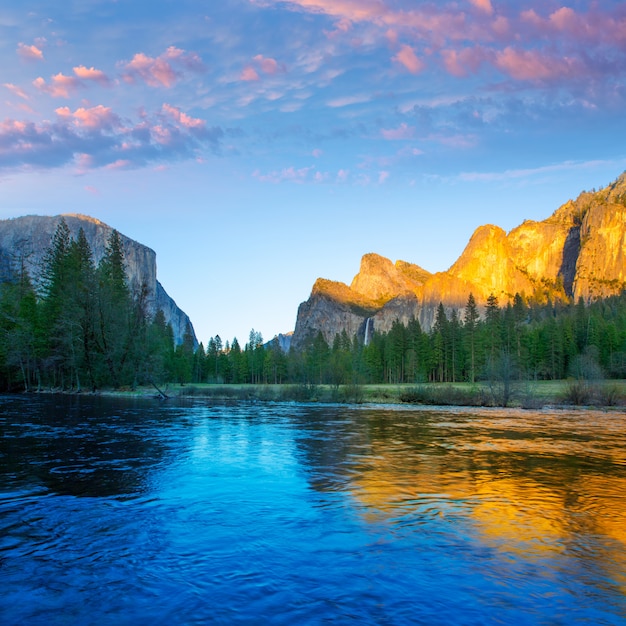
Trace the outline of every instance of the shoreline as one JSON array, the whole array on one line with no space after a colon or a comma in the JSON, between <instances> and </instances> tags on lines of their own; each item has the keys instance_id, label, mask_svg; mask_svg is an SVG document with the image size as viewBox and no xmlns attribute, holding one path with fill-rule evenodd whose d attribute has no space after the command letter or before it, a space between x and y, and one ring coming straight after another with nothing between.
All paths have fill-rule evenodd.
<instances>
[{"instance_id":1,"label":"shoreline","mask_svg":"<svg viewBox=\"0 0 626 626\"><path fill-rule=\"evenodd\" d=\"M165 402L170 400L201 399L220 401L289 402L316 404L384 405L414 407L465 408L506 408L528 410L556 410L573 409L615 411L626 410L626 379L599 381L579 381L575 380L518 382L509 389L503 390L484 383L433 383L374 385L344 385L244 384L240 385L212 384L173 384L163 385L163 392L158 394L152 386L143 386L135 388L84 390L43 389L18 392L24 394L53 394L89 397L108 397L156 399Z\"/></svg>"}]
</instances>

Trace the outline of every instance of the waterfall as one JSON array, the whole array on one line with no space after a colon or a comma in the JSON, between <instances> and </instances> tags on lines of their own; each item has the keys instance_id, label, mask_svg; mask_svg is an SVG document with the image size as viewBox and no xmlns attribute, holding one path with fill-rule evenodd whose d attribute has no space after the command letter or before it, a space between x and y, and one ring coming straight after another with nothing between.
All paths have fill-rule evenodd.
<instances>
[{"instance_id":1,"label":"waterfall","mask_svg":"<svg viewBox=\"0 0 626 626\"><path fill-rule=\"evenodd\" d=\"M371 318L368 317L366 320L365 331L364 342L365 347L369 344L370 334L370 328Z\"/></svg>"}]
</instances>

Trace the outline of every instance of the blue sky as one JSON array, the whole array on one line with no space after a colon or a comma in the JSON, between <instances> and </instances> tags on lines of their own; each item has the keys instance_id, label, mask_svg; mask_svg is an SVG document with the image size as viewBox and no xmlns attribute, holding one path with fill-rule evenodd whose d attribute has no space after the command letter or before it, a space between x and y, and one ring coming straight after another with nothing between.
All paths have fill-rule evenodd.
<instances>
[{"instance_id":1,"label":"blue sky","mask_svg":"<svg viewBox=\"0 0 626 626\"><path fill-rule=\"evenodd\" d=\"M431 271L445 270L455 261L478 224L495 223L508 230L527 219L542 219L582 190L604 186L626 169L626 3L614 1L579 2L470 0L423 2L416 0L224 0L220 2L111 0L4 0L0 14L0 219L27 214L85 213L102 220L157 251L158 274L166 290L191 317L200 341L219 333L223 340L245 340L253 327L266 338L294 329L297 310L318 276L350 283L363 254L373 252L418 264Z\"/></svg>"}]
</instances>

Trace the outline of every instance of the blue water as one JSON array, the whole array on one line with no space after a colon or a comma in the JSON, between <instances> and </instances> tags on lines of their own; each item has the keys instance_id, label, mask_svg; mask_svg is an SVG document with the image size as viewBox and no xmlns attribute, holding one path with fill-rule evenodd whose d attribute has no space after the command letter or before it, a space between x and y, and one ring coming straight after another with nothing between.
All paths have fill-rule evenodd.
<instances>
[{"instance_id":1,"label":"blue water","mask_svg":"<svg viewBox=\"0 0 626 626\"><path fill-rule=\"evenodd\" d=\"M0 623L56 625L151 624L626 624L626 419L618 413L427 410L386 407L311 406L288 404L213 404L201 401L167 402L60 396L0 397Z\"/></svg>"}]
</instances>

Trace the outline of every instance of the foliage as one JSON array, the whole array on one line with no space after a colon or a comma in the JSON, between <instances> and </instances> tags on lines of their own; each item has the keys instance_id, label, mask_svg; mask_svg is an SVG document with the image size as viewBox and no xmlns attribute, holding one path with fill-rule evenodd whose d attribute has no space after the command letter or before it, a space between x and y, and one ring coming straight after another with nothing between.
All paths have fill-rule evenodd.
<instances>
[{"instance_id":1,"label":"foliage","mask_svg":"<svg viewBox=\"0 0 626 626\"><path fill-rule=\"evenodd\" d=\"M0 353L0 384L6 389L50 388L79 391L110 387L131 387L139 384L171 379L174 372L172 365L173 335L160 312L152 321L146 317L146 289L144 285L136 293L132 293L127 282L123 246L119 234L114 230L107 243L105 254L97 267L83 230L74 241L65 222L61 220L41 268L41 287L36 293L23 266L16 267L0 286L0 334L3 338L3 349Z\"/></svg>"},{"instance_id":2,"label":"foliage","mask_svg":"<svg viewBox=\"0 0 626 626\"><path fill-rule=\"evenodd\" d=\"M133 291L127 281L122 240L115 230L107 243L105 255L97 265L82 230L73 241L65 222L61 221L43 262L41 288L35 290L20 258L0 285L0 384L4 389L27 390L46 388L76 390L172 383L230 385L245 384L284 385L284 399L316 399L322 387L332 389L323 395L333 401L363 401L362 384L413 385L402 400L413 402L507 405L514 400L530 407L535 401L527 391L532 381L571 379L565 397L573 404L601 401L612 404L622 401L611 389L598 383L602 378L626 378L626 293L593 302L543 302L517 293L503 307L493 295L479 305L470 293L462 314L438 305L433 329L426 333L415 318L406 325L396 321L387 333L373 332L366 343L343 332L328 342L320 331L303 350L284 353L276 339L265 344L260 333L252 329L243 350L237 339L224 342L218 335L197 346L190 328L179 346L174 346L173 333L161 311L148 320L146 286ZM424 390L419 385L428 382L443 383L440 391ZM459 382L471 383L473 391L459 393L453 385Z\"/></svg>"}]
</instances>

